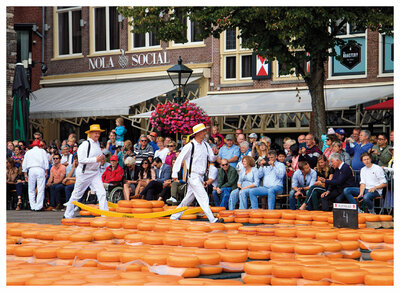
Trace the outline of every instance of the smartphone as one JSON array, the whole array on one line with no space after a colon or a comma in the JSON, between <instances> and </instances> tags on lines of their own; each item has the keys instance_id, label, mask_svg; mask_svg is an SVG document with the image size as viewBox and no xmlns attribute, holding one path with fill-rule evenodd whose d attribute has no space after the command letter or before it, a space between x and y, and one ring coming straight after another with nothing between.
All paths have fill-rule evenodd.
<instances>
[{"instance_id":1,"label":"smartphone","mask_svg":"<svg viewBox=\"0 0 400 292\"><path fill-rule=\"evenodd\" d=\"M306 143L304 142L299 144L299 149L306 148Z\"/></svg>"}]
</instances>

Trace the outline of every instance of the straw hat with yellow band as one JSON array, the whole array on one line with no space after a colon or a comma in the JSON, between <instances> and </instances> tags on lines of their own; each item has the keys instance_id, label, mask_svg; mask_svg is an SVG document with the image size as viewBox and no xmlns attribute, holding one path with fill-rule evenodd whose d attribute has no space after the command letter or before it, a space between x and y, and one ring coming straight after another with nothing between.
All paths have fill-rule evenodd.
<instances>
[{"instance_id":1,"label":"straw hat with yellow band","mask_svg":"<svg viewBox=\"0 0 400 292\"><path fill-rule=\"evenodd\" d=\"M106 131L101 129L99 124L92 124L91 126L90 124L90 129L84 132L87 134L90 134L88 133L96 131L100 132L102 132Z\"/></svg>"},{"instance_id":2,"label":"straw hat with yellow band","mask_svg":"<svg viewBox=\"0 0 400 292\"><path fill-rule=\"evenodd\" d=\"M195 135L197 133L207 129L209 127L207 127L202 123L196 125L191 129L193 129L193 133L190 135Z\"/></svg>"}]
</instances>

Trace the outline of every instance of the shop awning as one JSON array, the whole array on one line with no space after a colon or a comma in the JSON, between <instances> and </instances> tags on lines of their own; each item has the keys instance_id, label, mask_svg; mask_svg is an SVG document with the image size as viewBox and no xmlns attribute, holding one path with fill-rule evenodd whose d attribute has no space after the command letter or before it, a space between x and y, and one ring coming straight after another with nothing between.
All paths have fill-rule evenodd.
<instances>
[{"instance_id":1,"label":"shop awning","mask_svg":"<svg viewBox=\"0 0 400 292\"><path fill-rule=\"evenodd\" d=\"M298 90L277 90L275 91L268 91L247 93L211 94L193 101L196 104L202 108L210 116L228 116L247 115L264 114L285 113L308 112L312 112L311 101L311 97L308 90L300 90L300 100L296 95ZM346 109L357 104L361 104L384 97L393 96L393 85L383 85L381 86L347 87L343 88L331 88L325 90L325 102L327 111ZM132 118L150 118L151 112L140 114Z\"/></svg>"},{"instance_id":2,"label":"shop awning","mask_svg":"<svg viewBox=\"0 0 400 292\"><path fill-rule=\"evenodd\" d=\"M88 117L95 116L109 116L128 115L130 106L134 105L158 96L174 89L170 79L146 80L84 85L69 86L47 87L41 89L34 92L35 98L31 100L30 109L30 118L37 119L62 118ZM195 81L202 77L192 77L189 82Z\"/></svg>"},{"instance_id":3,"label":"shop awning","mask_svg":"<svg viewBox=\"0 0 400 292\"><path fill-rule=\"evenodd\" d=\"M372 105L365 108L365 110L393 110L394 108L394 99L390 99L373 105Z\"/></svg>"}]
</instances>

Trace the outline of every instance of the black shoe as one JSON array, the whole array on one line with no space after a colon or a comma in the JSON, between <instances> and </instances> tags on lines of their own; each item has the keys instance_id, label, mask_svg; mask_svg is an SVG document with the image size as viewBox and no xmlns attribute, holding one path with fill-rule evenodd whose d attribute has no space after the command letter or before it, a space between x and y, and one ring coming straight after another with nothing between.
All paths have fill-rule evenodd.
<instances>
[{"instance_id":1,"label":"black shoe","mask_svg":"<svg viewBox=\"0 0 400 292\"><path fill-rule=\"evenodd\" d=\"M224 219L223 218L219 218L215 223L224 223Z\"/></svg>"},{"instance_id":2,"label":"black shoe","mask_svg":"<svg viewBox=\"0 0 400 292\"><path fill-rule=\"evenodd\" d=\"M43 212L45 210L42 208L38 210L34 210L34 211L39 212Z\"/></svg>"}]
</instances>

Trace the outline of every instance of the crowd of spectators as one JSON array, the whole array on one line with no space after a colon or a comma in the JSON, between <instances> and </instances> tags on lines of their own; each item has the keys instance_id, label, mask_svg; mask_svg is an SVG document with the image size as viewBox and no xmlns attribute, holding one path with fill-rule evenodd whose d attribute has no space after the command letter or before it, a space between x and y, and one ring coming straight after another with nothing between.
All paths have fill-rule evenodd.
<instances>
[{"instance_id":1,"label":"crowd of spectators","mask_svg":"<svg viewBox=\"0 0 400 292\"><path fill-rule=\"evenodd\" d=\"M288 197L289 209L316 210L330 211L333 202L356 203L361 207L364 202L369 213L374 213L373 198L384 195L383 191L388 183L385 176L385 171L393 171L393 130L389 138L383 132L373 137L368 130L354 128L349 136L344 129L329 129L326 135L315 137L310 133L298 135L296 139L285 137L280 145L273 143L270 137L252 133L246 136L241 129L237 129L234 134L221 135L217 126L213 126L207 138L213 152L217 156L217 160L209 165L207 176L204 180L204 185L210 197L210 204L231 209L260 208L260 198L266 197L262 207L270 209L275 209L277 196L284 195ZM106 158L100 168L105 189L118 183L123 189L123 197L127 200L135 198L150 200L162 200L169 204L176 205L183 199L186 186L186 171L189 166L183 165L178 181L171 180L171 170L183 146L190 141L190 136L184 136L181 141L176 141L171 137L160 137L154 132L140 136L138 140L131 140L121 134L121 123L117 128L109 132L107 143L100 145ZM47 145L40 133L34 133L34 141L40 141L41 148L46 150L49 163L46 179L46 196L44 202L44 210L62 211L74 188L75 171L78 166L77 150L80 142L73 133L64 141L54 140ZM13 198L13 208L20 210L27 199L27 181L21 167L27 148L22 141L9 141L7 145L7 199Z\"/></svg>"}]
</instances>

